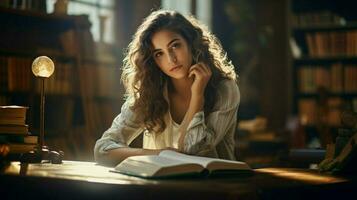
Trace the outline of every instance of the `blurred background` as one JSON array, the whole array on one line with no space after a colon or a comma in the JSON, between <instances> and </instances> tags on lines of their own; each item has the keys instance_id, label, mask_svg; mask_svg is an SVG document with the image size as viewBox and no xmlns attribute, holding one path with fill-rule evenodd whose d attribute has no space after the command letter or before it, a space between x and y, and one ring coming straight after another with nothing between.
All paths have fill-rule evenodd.
<instances>
[{"instance_id":1,"label":"blurred background","mask_svg":"<svg viewBox=\"0 0 357 200\"><path fill-rule=\"evenodd\" d=\"M254 167L290 165L289 156L292 149L325 149L326 145L335 141L340 124L340 114L346 110L357 110L357 15L355 1L340 0L169 0L5 0L0 2L0 105L20 105L28 107L25 123L29 125L29 134L38 135L39 129L39 82L31 73L31 64L34 58L41 55L47 55L55 61L56 70L53 76L46 80L45 136L47 144L52 148L65 151L65 159L84 160L93 160L93 147L95 142L110 125L114 117L119 113L123 100L123 87L120 81L120 77L123 54L138 26L151 11L161 8L176 10L187 15L193 15L206 25L218 38L232 61L239 76L238 82L241 92L241 102L238 114L237 139L236 152L238 159L246 161Z\"/></svg>"}]
</instances>

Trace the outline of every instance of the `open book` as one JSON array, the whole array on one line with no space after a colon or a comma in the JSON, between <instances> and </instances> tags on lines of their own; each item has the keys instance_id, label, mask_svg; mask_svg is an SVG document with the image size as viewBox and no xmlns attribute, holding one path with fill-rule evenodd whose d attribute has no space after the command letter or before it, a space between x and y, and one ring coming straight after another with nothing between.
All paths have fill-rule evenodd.
<instances>
[{"instance_id":1,"label":"open book","mask_svg":"<svg viewBox=\"0 0 357 200\"><path fill-rule=\"evenodd\" d=\"M164 150L158 155L154 155L132 156L127 158L116 166L113 171L129 175L142 177L147 178L155 178L176 176L187 175L207 175L219 173L233 173L252 172L251 168L244 162L235 161L220 159L211 158L195 156L188 155L169 150Z\"/></svg>"}]
</instances>

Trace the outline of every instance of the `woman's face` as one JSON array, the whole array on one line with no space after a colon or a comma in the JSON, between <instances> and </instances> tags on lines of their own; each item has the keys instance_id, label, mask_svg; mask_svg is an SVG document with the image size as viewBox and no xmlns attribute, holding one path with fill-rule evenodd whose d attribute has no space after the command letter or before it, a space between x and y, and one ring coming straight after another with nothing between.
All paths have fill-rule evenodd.
<instances>
[{"instance_id":1,"label":"woman's face","mask_svg":"<svg viewBox=\"0 0 357 200\"><path fill-rule=\"evenodd\" d=\"M151 40L152 44L154 48L153 55L152 55L156 63L163 72L170 77L174 79L180 79L187 78L189 69L192 64L192 55L191 50L185 39L181 35L171 31L167 30L160 30L154 34Z\"/></svg>"}]
</instances>

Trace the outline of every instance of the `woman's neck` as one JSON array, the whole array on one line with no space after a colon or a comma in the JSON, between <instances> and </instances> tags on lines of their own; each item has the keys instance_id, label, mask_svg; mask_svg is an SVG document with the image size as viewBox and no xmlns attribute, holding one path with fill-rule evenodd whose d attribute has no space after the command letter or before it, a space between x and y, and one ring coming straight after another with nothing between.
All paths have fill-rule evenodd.
<instances>
[{"instance_id":1,"label":"woman's neck","mask_svg":"<svg viewBox=\"0 0 357 200\"><path fill-rule=\"evenodd\" d=\"M176 94L177 95L181 96L182 98L189 99L191 96L191 86L193 82L193 79L189 78L184 78L186 79L171 79L171 92Z\"/></svg>"}]
</instances>

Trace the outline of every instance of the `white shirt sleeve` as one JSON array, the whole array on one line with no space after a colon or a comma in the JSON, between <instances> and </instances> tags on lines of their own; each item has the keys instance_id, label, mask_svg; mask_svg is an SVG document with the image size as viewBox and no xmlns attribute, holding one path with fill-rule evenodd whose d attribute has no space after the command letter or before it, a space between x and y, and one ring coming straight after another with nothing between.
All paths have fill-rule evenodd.
<instances>
[{"instance_id":1,"label":"white shirt sleeve","mask_svg":"<svg viewBox=\"0 0 357 200\"><path fill-rule=\"evenodd\" d=\"M127 100L123 105L121 109L121 113L114 119L110 128L104 132L101 138L97 140L94 149L94 156L96 161L102 156L107 153L108 150L114 149L122 147L127 147L143 130L142 126L137 122L135 120L135 115L129 107L129 103Z\"/></svg>"},{"instance_id":2,"label":"white shirt sleeve","mask_svg":"<svg viewBox=\"0 0 357 200\"><path fill-rule=\"evenodd\" d=\"M216 102L214 106L212 111L206 119L203 111L196 113L189 125L187 130L184 142L184 149L185 153L199 155L204 155L204 152L208 152L215 148L217 144L221 142L228 132L234 131L235 129L237 118L237 113L240 101L240 95L238 87L235 81L231 80L225 80L221 82L218 88Z\"/></svg>"}]
</instances>

